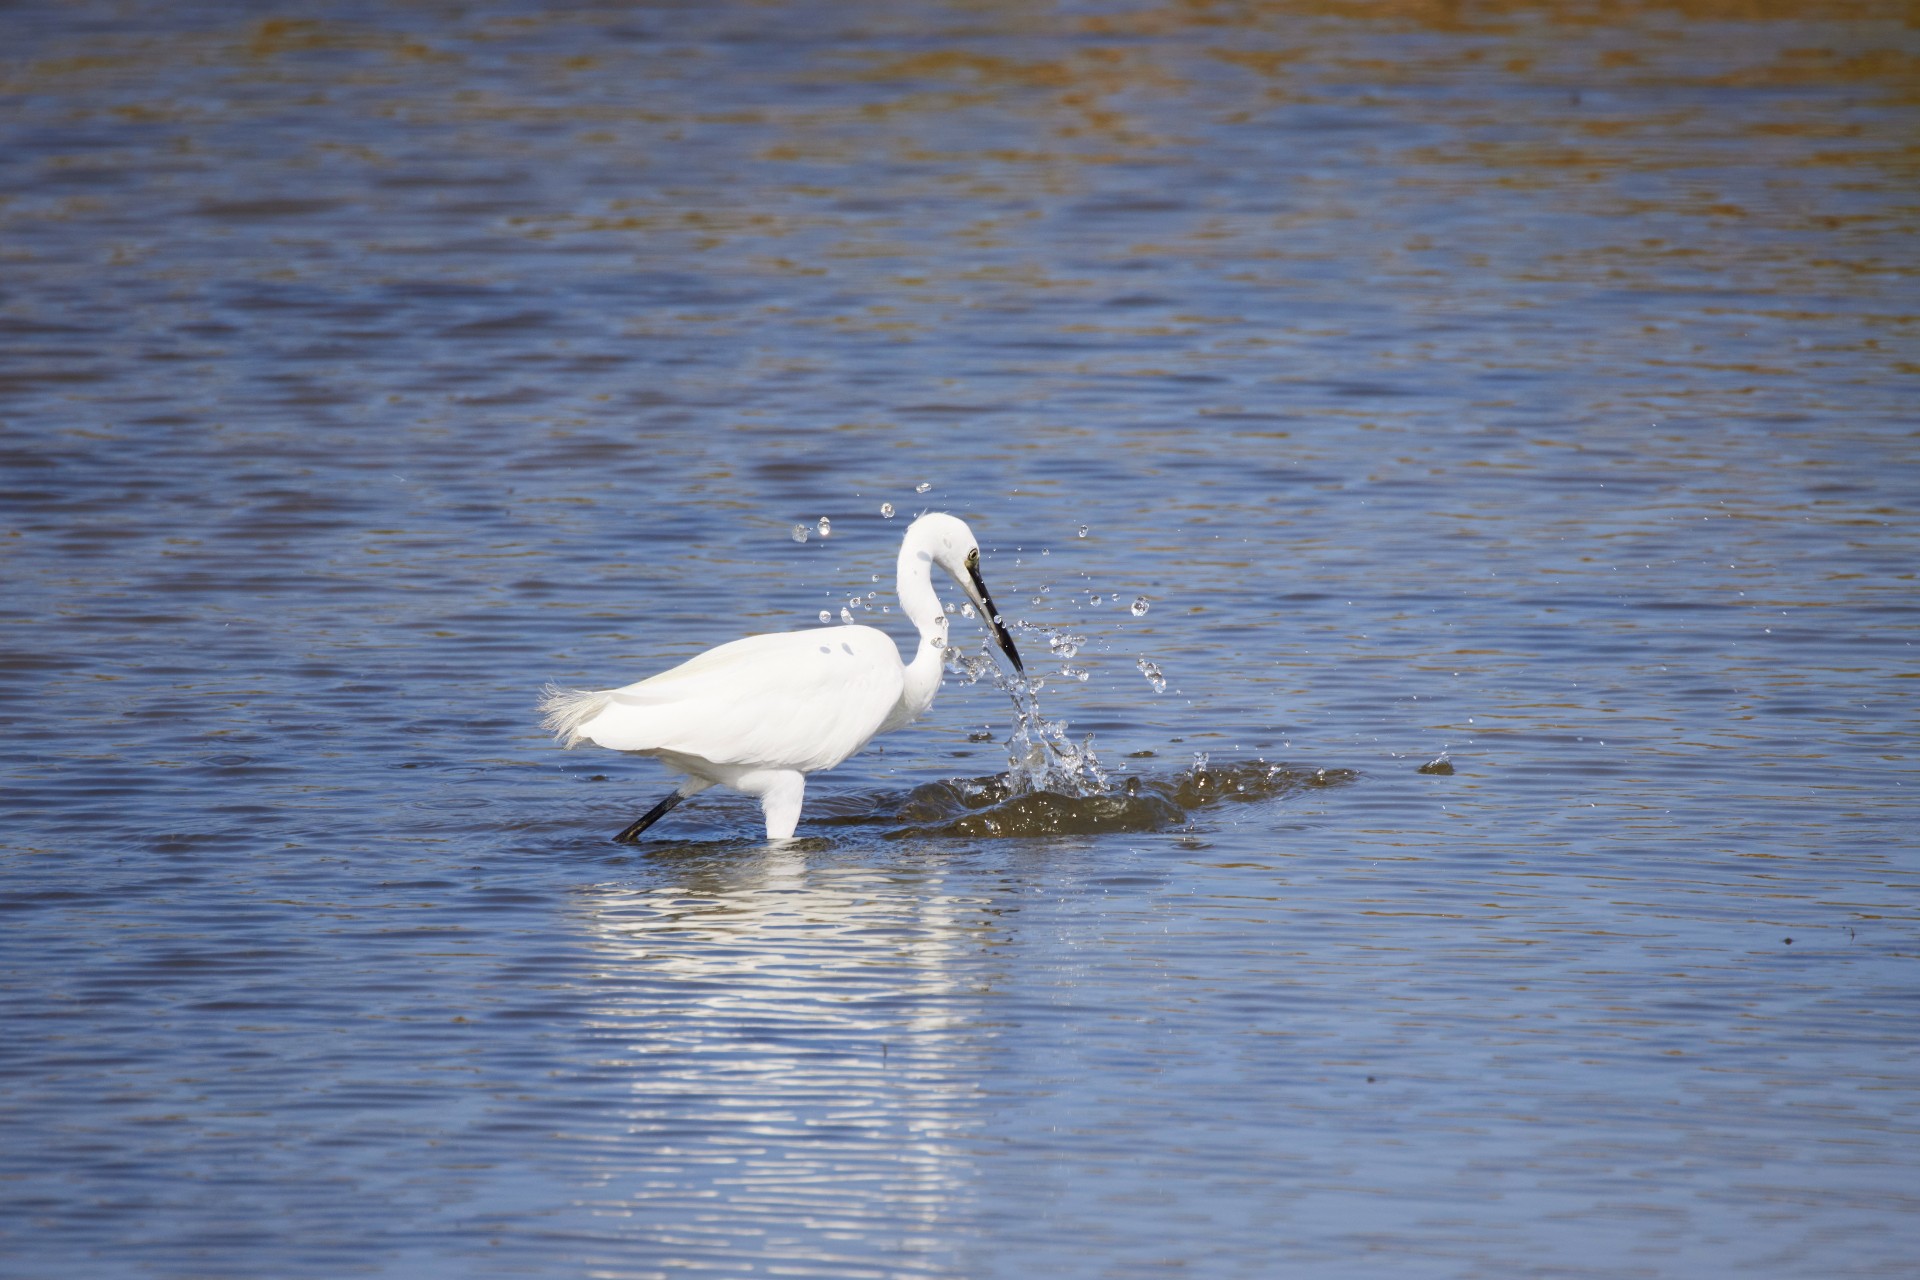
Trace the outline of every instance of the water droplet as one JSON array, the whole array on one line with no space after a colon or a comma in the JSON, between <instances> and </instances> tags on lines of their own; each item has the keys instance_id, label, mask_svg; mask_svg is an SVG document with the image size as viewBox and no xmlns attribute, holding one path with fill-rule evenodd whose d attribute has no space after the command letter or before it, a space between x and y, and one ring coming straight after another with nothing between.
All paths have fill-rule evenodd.
<instances>
[{"instance_id":1,"label":"water droplet","mask_svg":"<svg viewBox=\"0 0 1920 1280\"><path fill-rule=\"evenodd\" d=\"M1166 681L1162 672L1157 664L1141 656L1137 661L1137 667L1152 686L1156 693L1164 693L1166 686Z\"/></svg>"},{"instance_id":2,"label":"water droplet","mask_svg":"<svg viewBox=\"0 0 1920 1280\"><path fill-rule=\"evenodd\" d=\"M842 607L840 614L841 619L843 623L850 625L855 621L851 612L847 607Z\"/></svg>"},{"instance_id":3,"label":"water droplet","mask_svg":"<svg viewBox=\"0 0 1920 1280\"><path fill-rule=\"evenodd\" d=\"M895 514L895 508L891 502L883 502L880 507L880 514L885 519L892 519Z\"/></svg>"},{"instance_id":4,"label":"water droplet","mask_svg":"<svg viewBox=\"0 0 1920 1280\"><path fill-rule=\"evenodd\" d=\"M1083 539L1087 537L1090 531L1090 526L1083 524L1077 528L1077 537Z\"/></svg>"},{"instance_id":5,"label":"water droplet","mask_svg":"<svg viewBox=\"0 0 1920 1280\"><path fill-rule=\"evenodd\" d=\"M824 609L819 611L818 617L820 624L830 624L832 619L830 611Z\"/></svg>"},{"instance_id":6,"label":"water droplet","mask_svg":"<svg viewBox=\"0 0 1920 1280\"><path fill-rule=\"evenodd\" d=\"M1102 603L1102 597L1099 595L1093 595L1090 600L1090 604L1096 606Z\"/></svg>"},{"instance_id":7,"label":"water droplet","mask_svg":"<svg viewBox=\"0 0 1920 1280\"><path fill-rule=\"evenodd\" d=\"M817 529L820 537L824 539L831 535L831 523L829 517L823 516L817 520Z\"/></svg>"},{"instance_id":8,"label":"water droplet","mask_svg":"<svg viewBox=\"0 0 1920 1280\"><path fill-rule=\"evenodd\" d=\"M796 524L792 529L791 534L792 540L797 543L804 543L808 541L809 531L805 525Z\"/></svg>"},{"instance_id":9,"label":"water droplet","mask_svg":"<svg viewBox=\"0 0 1920 1280\"><path fill-rule=\"evenodd\" d=\"M1136 617L1143 617L1148 613L1150 606L1149 600L1143 596L1135 598L1131 606L1131 614Z\"/></svg>"},{"instance_id":10,"label":"water droplet","mask_svg":"<svg viewBox=\"0 0 1920 1280\"><path fill-rule=\"evenodd\" d=\"M915 493L927 493L932 487L930 482L922 482L916 485Z\"/></svg>"},{"instance_id":11,"label":"water droplet","mask_svg":"<svg viewBox=\"0 0 1920 1280\"><path fill-rule=\"evenodd\" d=\"M1067 665L1063 665L1060 669L1060 674L1065 677L1071 678L1084 683L1089 679L1090 671Z\"/></svg>"},{"instance_id":12,"label":"water droplet","mask_svg":"<svg viewBox=\"0 0 1920 1280\"><path fill-rule=\"evenodd\" d=\"M960 610L962 616L968 618L972 618L976 616L976 612L973 606L969 603L962 603Z\"/></svg>"}]
</instances>

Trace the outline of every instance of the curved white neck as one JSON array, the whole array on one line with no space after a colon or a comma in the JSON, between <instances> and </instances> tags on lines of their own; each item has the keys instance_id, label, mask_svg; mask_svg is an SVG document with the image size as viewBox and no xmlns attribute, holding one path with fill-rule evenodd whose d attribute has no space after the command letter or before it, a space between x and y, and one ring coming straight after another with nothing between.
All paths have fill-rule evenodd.
<instances>
[{"instance_id":1,"label":"curved white neck","mask_svg":"<svg viewBox=\"0 0 1920 1280\"><path fill-rule=\"evenodd\" d=\"M906 681L902 699L906 719L915 718L930 706L941 682L947 638L948 619L932 584L933 563L927 548L910 536L903 544L898 557L896 587L902 611L913 624L919 636L917 651L906 665Z\"/></svg>"}]
</instances>

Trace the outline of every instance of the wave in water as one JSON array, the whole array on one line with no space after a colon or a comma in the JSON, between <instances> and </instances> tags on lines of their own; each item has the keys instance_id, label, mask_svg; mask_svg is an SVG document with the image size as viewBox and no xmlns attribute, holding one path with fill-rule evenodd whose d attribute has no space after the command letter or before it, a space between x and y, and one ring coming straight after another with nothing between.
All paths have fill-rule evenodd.
<instances>
[{"instance_id":1,"label":"wave in water","mask_svg":"<svg viewBox=\"0 0 1920 1280\"><path fill-rule=\"evenodd\" d=\"M829 826L888 826L888 838L948 836L1001 838L1166 830L1186 824L1194 811L1222 803L1248 803L1280 799L1306 790L1347 784L1359 776L1353 770L1308 768L1257 760L1214 765L1201 762L1171 778L1132 776L1100 793L1078 795L1020 785L1022 780L1003 775L926 783L906 793L845 797L856 808L815 816L814 824Z\"/></svg>"}]
</instances>

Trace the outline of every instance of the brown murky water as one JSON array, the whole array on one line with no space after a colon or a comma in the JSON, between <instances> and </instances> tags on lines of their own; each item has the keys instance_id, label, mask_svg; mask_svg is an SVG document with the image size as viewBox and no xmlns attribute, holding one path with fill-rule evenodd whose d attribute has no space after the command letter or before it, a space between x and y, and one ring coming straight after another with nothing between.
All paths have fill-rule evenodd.
<instances>
[{"instance_id":1,"label":"brown murky water","mask_svg":"<svg viewBox=\"0 0 1920 1280\"><path fill-rule=\"evenodd\" d=\"M1920 860L1915 831L1920 31L1901 5L1189 4L234 7L28 4L0 19L0 767L8 794L0 883L0 1275L162 1276L1898 1276L1920 1255ZM539 684L624 682L744 631L803 627L845 606L896 630L886 580L904 517L930 506L971 519L1007 612L1085 643L1042 662L1045 704L1135 787L1133 816L1023 837L970 804L1001 763L1011 708L986 684L947 688L928 720L814 782L798 845L765 848L750 802L703 795L629 851L605 841L665 789L650 763L551 747L532 711Z\"/></svg>"}]
</instances>

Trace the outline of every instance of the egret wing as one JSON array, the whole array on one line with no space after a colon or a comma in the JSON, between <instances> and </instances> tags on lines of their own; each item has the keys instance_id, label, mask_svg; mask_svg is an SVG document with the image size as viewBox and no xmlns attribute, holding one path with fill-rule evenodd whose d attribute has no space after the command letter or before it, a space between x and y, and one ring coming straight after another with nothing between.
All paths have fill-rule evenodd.
<instances>
[{"instance_id":1,"label":"egret wing","mask_svg":"<svg viewBox=\"0 0 1920 1280\"><path fill-rule=\"evenodd\" d=\"M851 626L747 637L707 651L666 672L613 692L605 709L582 729L597 744L619 750L672 752L721 764L814 771L834 766L862 747L879 730L899 702L903 685L902 667L892 640L874 628Z\"/></svg>"}]
</instances>

